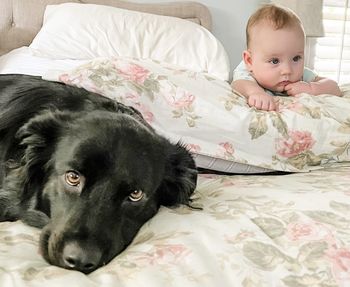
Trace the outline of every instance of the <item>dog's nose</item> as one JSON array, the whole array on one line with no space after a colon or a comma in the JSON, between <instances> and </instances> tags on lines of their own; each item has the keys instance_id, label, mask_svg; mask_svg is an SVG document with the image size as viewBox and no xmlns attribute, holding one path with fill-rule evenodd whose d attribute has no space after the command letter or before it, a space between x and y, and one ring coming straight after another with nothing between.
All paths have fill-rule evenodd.
<instances>
[{"instance_id":1,"label":"dog's nose","mask_svg":"<svg viewBox=\"0 0 350 287\"><path fill-rule=\"evenodd\" d=\"M84 273L89 273L96 269L101 259L102 253L100 249L94 246L91 246L87 244L82 244L77 241L71 241L66 243L63 249L62 256L64 268L72 269L80 271Z\"/></svg>"}]
</instances>

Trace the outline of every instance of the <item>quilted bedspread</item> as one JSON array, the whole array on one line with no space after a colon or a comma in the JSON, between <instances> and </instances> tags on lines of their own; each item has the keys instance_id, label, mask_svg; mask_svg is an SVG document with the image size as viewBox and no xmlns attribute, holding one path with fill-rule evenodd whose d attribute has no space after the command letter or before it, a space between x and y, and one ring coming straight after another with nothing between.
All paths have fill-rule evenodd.
<instances>
[{"instance_id":1,"label":"quilted bedspread","mask_svg":"<svg viewBox=\"0 0 350 287\"><path fill-rule=\"evenodd\" d=\"M192 210L186 206L172 209L162 207L157 215L142 228L130 246L110 263L88 275L51 266L43 260L38 251L38 242L40 230L26 226L20 222L0 222L0 287L65 286L84 287L103 286L128 287L141 286L164 287L210 286L281 287L339 286L350 287L350 167L342 167L295 174L275 175L237 175L233 176L206 174L200 175L197 190L194 196L194 204L203 210Z\"/></svg>"}]
</instances>

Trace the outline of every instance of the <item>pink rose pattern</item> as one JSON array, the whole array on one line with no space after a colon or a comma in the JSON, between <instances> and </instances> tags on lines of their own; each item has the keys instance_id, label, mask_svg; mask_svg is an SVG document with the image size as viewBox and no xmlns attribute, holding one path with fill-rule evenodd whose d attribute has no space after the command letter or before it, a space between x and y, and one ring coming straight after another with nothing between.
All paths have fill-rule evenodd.
<instances>
[{"instance_id":1,"label":"pink rose pattern","mask_svg":"<svg viewBox=\"0 0 350 287\"><path fill-rule=\"evenodd\" d=\"M333 275L339 286L343 286L345 287L350 286L350 247L342 247L340 243L336 240L335 230L332 230L324 224L315 221L303 222L297 221L299 222L292 222L287 226L286 235L289 240L296 242L303 242L307 243L314 242L322 242L326 243L326 248L322 255L320 253L320 258L329 264Z\"/></svg>"},{"instance_id":2,"label":"pink rose pattern","mask_svg":"<svg viewBox=\"0 0 350 287\"><path fill-rule=\"evenodd\" d=\"M80 74L73 76L68 75L70 74L63 74L59 76L59 80L67 85L81 87L92 92L100 94L103 94L103 91L95 85L89 81L86 81L85 79L85 75Z\"/></svg>"},{"instance_id":3,"label":"pink rose pattern","mask_svg":"<svg viewBox=\"0 0 350 287\"><path fill-rule=\"evenodd\" d=\"M197 153L201 151L201 149L200 145L194 144L187 144L186 146L189 151L193 153Z\"/></svg>"},{"instance_id":4,"label":"pink rose pattern","mask_svg":"<svg viewBox=\"0 0 350 287\"><path fill-rule=\"evenodd\" d=\"M118 74L124 78L124 79L132 81L137 83L138 84L142 85L150 74L150 71L149 71L141 66L136 64L131 63L125 67L123 67L117 68Z\"/></svg>"},{"instance_id":5,"label":"pink rose pattern","mask_svg":"<svg viewBox=\"0 0 350 287\"><path fill-rule=\"evenodd\" d=\"M176 88L176 92L164 92L163 96L169 106L174 108L172 111L174 119L175 118L180 118L184 116L189 127L194 127L197 119L198 119L198 117L195 112L194 107L194 105L196 98L195 96L187 91L180 89Z\"/></svg>"},{"instance_id":6,"label":"pink rose pattern","mask_svg":"<svg viewBox=\"0 0 350 287\"><path fill-rule=\"evenodd\" d=\"M311 221L304 222L300 221L289 223L286 230L286 235L290 241L316 241L323 240L327 241L329 245L335 244L334 237L332 232L326 225L310 220Z\"/></svg>"},{"instance_id":7,"label":"pink rose pattern","mask_svg":"<svg viewBox=\"0 0 350 287\"><path fill-rule=\"evenodd\" d=\"M125 101L124 103L132 106L140 112L146 121L150 124L154 121L154 115L149 108L149 107L142 103L142 102L140 99L140 95L135 93L126 93L124 96Z\"/></svg>"},{"instance_id":8,"label":"pink rose pattern","mask_svg":"<svg viewBox=\"0 0 350 287\"><path fill-rule=\"evenodd\" d=\"M342 287L346 287L350 286L350 246L347 248L330 248L326 253L326 254L329 259L330 260L332 273L338 284L338 286Z\"/></svg>"},{"instance_id":9,"label":"pink rose pattern","mask_svg":"<svg viewBox=\"0 0 350 287\"><path fill-rule=\"evenodd\" d=\"M234 159L234 149L232 143L228 142L224 142L217 144L219 145L219 149L217 155L219 157L227 159Z\"/></svg>"},{"instance_id":10,"label":"pink rose pattern","mask_svg":"<svg viewBox=\"0 0 350 287\"><path fill-rule=\"evenodd\" d=\"M162 244L164 245L159 244L154 246L149 252L143 254L136 259L137 262L142 265L163 265L170 264L177 265L188 256L191 252L186 246L179 244Z\"/></svg>"},{"instance_id":11,"label":"pink rose pattern","mask_svg":"<svg viewBox=\"0 0 350 287\"><path fill-rule=\"evenodd\" d=\"M286 158L290 158L295 156L303 152L305 152L311 149L315 143L315 141L312 137L311 133L307 131L291 131L287 134L290 136L286 139L282 138L276 140L277 152L277 154L281 156Z\"/></svg>"},{"instance_id":12,"label":"pink rose pattern","mask_svg":"<svg viewBox=\"0 0 350 287\"><path fill-rule=\"evenodd\" d=\"M186 91L180 90L176 90L175 94L170 92L163 94L164 98L169 106L173 107L177 111L182 113L184 111L182 110L190 109L195 100L195 96Z\"/></svg>"},{"instance_id":13,"label":"pink rose pattern","mask_svg":"<svg viewBox=\"0 0 350 287\"><path fill-rule=\"evenodd\" d=\"M182 93L177 97L171 97L173 96L167 97L167 99L169 104L173 107L179 109L188 108L191 106L195 99L194 95L191 94L185 91Z\"/></svg>"}]
</instances>

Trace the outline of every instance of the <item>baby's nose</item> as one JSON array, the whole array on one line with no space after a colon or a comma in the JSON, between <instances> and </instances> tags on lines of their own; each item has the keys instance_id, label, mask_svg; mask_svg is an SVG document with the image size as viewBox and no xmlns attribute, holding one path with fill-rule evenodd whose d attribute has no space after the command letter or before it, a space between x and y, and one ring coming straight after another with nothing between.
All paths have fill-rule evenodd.
<instances>
[{"instance_id":1,"label":"baby's nose","mask_svg":"<svg viewBox=\"0 0 350 287\"><path fill-rule=\"evenodd\" d=\"M291 70L291 65L288 63L284 63L281 67L281 73L282 75L286 75L291 74L292 68Z\"/></svg>"}]
</instances>

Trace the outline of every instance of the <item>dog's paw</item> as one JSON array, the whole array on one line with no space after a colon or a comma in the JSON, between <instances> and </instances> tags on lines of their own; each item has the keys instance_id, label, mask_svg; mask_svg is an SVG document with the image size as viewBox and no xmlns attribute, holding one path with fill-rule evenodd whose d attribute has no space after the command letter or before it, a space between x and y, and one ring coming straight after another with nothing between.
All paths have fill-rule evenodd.
<instances>
[{"instance_id":1,"label":"dog's paw","mask_svg":"<svg viewBox=\"0 0 350 287\"><path fill-rule=\"evenodd\" d=\"M18 220L18 208L17 208L11 204L11 202L6 196L2 195L1 194L2 189L1 191L0 189L0 222L9 221L14 221Z\"/></svg>"},{"instance_id":2,"label":"dog's paw","mask_svg":"<svg viewBox=\"0 0 350 287\"><path fill-rule=\"evenodd\" d=\"M50 218L44 213L40 211L36 210L28 210L21 214L21 218L20 218L24 223L34 227L41 228L42 228L48 224L50 220Z\"/></svg>"}]
</instances>

